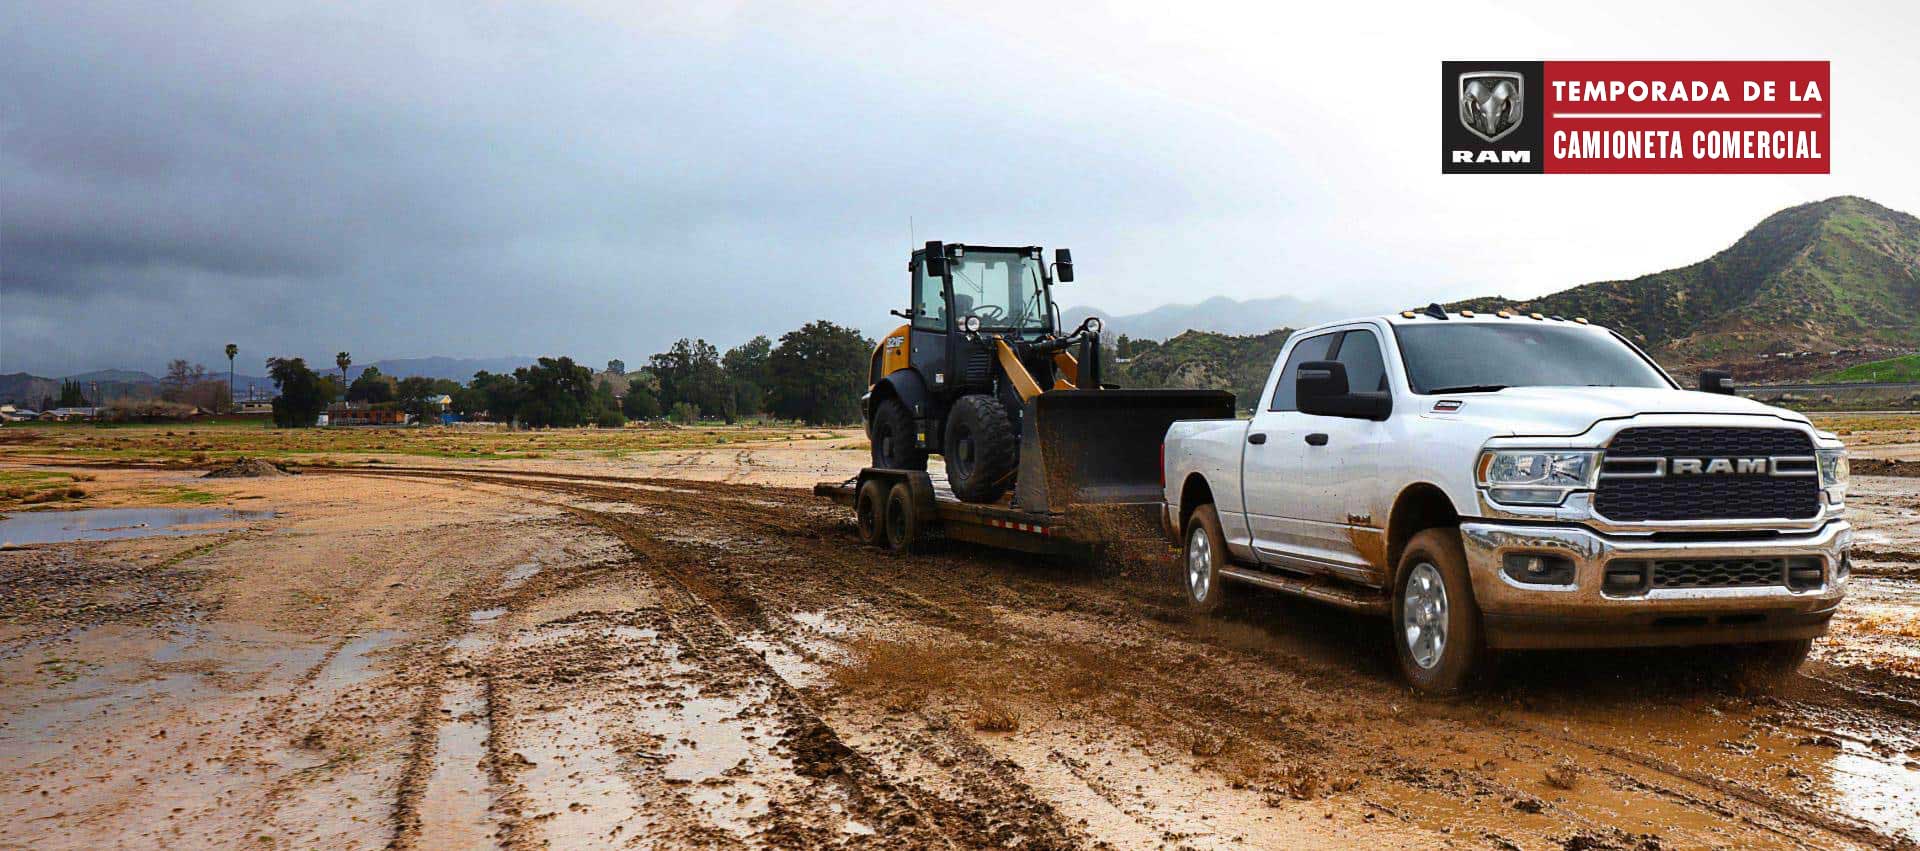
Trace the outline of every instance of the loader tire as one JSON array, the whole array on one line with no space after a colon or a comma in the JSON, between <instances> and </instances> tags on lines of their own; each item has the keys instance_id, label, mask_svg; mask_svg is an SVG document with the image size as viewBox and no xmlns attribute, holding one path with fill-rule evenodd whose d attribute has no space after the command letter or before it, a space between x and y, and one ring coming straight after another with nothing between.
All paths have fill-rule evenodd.
<instances>
[{"instance_id":1,"label":"loader tire","mask_svg":"<svg viewBox=\"0 0 1920 851\"><path fill-rule=\"evenodd\" d=\"M913 418L903 403L890 397L881 401L876 408L868 431L872 448L872 466L879 468L923 471L927 469L928 452L916 445L916 432Z\"/></svg>"},{"instance_id":2,"label":"loader tire","mask_svg":"<svg viewBox=\"0 0 1920 851\"><path fill-rule=\"evenodd\" d=\"M949 413L946 428L945 464L950 486L954 494L963 501L973 503L990 503L998 500L1012 483L1017 461L1017 439L1005 407L989 395L975 394L960 398Z\"/></svg>"}]
</instances>

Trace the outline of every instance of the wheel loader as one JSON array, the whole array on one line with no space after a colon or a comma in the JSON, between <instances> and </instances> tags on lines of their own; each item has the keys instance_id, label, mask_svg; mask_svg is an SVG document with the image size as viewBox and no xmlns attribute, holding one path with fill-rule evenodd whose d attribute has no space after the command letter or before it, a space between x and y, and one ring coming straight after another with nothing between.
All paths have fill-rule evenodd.
<instances>
[{"instance_id":1,"label":"wheel loader","mask_svg":"<svg viewBox=\"0 0 1920 851\"><path fill-rule=\"evenodd\" d=\"M1073 281L1073 261L1068 249L1057 249L1050 265L1039 246L1006 247L930 241L910 255L909 307L891 312L905 320L874 347L863 409L875 469L926 471L929 455L942 455L949 487L958 499L972 503L997 503L1012 489L1014 505L1024 510L1059 513L1071 504L1145 502L1159 498L1160 443L1171 421L1233 415L1232 395L1218 390L1123 390L1101 381L1100 321L1094 317L1064 331L1051 288Z\"/></svg>"}]
</instances>

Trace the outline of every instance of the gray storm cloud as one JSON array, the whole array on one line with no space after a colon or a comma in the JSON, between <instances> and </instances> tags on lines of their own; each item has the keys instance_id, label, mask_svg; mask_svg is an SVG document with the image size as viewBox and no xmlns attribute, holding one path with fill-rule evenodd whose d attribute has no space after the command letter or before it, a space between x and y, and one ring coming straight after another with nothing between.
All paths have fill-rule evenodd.
<instances>
[{"instance_id":1,"label":"gray storm cloud","mask_svg":"<svg viewBox=\"0 0 1920 851\"><path fill-rule=\"evenodd\" d=\"M42 3L0 0L0 370L56 375L109 366L154 369L174 356L214 363L224 342L239 342L249 363L275 353L321 357L346 348L361 358L561 353L634 362L685 334L727 344L824 318L875 329L898 304L911 218L918 237L1073 246L1083 274L1065 300L1125 311L1216 295L1393 298L1533 291L1689 262L1786 203L1852 190L1912 210L1913 168L1880 133L1835 121L1854 171L1851 180L1730 182L1622 223L1618 210L1647 194L1627 182L1460 188L1432 174L1432 73L1468 28L1421 6L1393 16L1342 8L1305 15L981 5L911 11L853 5L608 4ZM1500 269L1445 223L1509 222ZM1797 33L1814 44L1904 10L1887 6ZM1855 64L1911 78L1914 61L1891 44ZM1852 105L1874 84L1849 79L1836 60L1836 86ZM1752 33L1734 33L1765 55L1798 55ZM1515 18L1517 32L1550 32L1554 24ZM1695 31L1727 24L1703 11ZM1595 235L1633 229L1615 245Z\"/></svg>"}]
</instances>

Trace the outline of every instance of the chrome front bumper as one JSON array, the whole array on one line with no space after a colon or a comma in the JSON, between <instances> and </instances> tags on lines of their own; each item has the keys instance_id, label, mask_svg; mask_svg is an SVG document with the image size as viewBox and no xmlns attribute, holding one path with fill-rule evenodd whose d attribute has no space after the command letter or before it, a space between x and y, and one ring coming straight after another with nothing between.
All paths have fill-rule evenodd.
<instances>
[{"instance_id":1,"label":"chrome front bumper","mask_svg":"<svg viewBox=\"0 0 1920 851\"><path fill-rule=\"evenodd\" d=\"M1787 537L1758 537L1750 540L1658 541L1643 537L1605 536L1582 527L1467 521L1460 528L1473 588L1490 646L1504 648L1630 646L1768 641L1815 637L1823 633L1844 592L1846 580L1840 569L1851 545L1852 530L1845 521L1830 522L1811 534ZM1624 559L1638 560L1817 557L1822 564L1822 585L1798 592L1785 586L1657 589L1617 597L1602 591L1607 563ZM1511 552L1561 556L1574 564L1574 581L1564 586L1519 583L1502 572L1503 558Z\"/></svg>"}]
</instances>

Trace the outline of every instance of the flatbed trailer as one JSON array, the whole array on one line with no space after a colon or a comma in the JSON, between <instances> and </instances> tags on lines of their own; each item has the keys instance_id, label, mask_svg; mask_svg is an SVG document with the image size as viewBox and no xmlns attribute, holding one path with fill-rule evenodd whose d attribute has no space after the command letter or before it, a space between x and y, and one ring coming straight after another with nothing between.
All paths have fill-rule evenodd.
<instances>
[{"instance_id":1,"label":"flatbed trailer","mask_svg":"<svg viewBox=\"0 0 1920 851\"><path fill-rule=\"evenodd\" d=\"M1161 502L1102 503L1059 512L1032 511L1016 506L1010 497L991 504L967 503L955 498L938 472L867 468L847 480L819 482L813 488L815 495L855 509L856 524L864 541L899 552L917 552L935 540L953 540L1030 553L1095 558L1108 546L1127 537L1154 537L1160 535ZM872 489L865 504L861 496L870 482Z\"/></svg>"}]
</instances>

